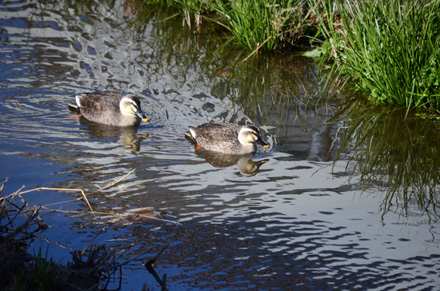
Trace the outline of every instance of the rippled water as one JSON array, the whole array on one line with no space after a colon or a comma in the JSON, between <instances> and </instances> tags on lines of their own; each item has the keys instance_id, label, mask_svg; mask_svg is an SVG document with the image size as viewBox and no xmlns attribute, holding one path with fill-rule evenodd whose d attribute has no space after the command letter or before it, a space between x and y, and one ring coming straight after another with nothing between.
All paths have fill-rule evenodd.
<instances>
[{"instance_id":1,"label":"rippled water","mask_svg":"<svg viewBox=\"0 0 440 291\"><path fill-rule=\"evenodd\" d=\"M37 191L24 195L29 204L44 205L59 211L43 217L50 228L44 232L55 261L69 261L69 249L82 249L90 243L105 244L123 252L120 261L129 263L124 266L123 290L138 290L145 282L148 287L160 289L154 278L143 266L170 242L154 267L160 277L167 274L167 286L173 290L354 290L358 289L397 290L437 290L440 282L439 224L435 215L428 215L417 202L409 199L404 208L385 206L390 199L386 188L373 183L366 189L349 155L337 160L338 134L345 129L342 123L333 121L333 102L315 101L311 107L307 100L321 95L316 69L311 61L288 54L266 57L240 63L249 53L228 40L227 33L205 24L202 34L198 35L181 26L181 16L161 21L175 13L163 7L147 6L138 11L138 17L128 16L122 1L85 1L73 4L69 1L10 1L0 3L0 175L9 178L4 191L10 193L25 185L27 190L38 187L82 188L87 194L114 182L132 170L137 169L118 184L88 196L94 211L123 214L144 207L154 207L157 217L169 222L138 218L124 219L116 215L92 215L78 192ZM272 146L270 150L262 150L254 156L222 164L213 158L194 151L194 146L183 137L188 125L197 125L211 120L257 124ZM92 124L73 117L67 107L77 92L110 89L141 95L143 108L151 117L152 122L133 129L116 129Z\"/></svg>"}]
</instances>

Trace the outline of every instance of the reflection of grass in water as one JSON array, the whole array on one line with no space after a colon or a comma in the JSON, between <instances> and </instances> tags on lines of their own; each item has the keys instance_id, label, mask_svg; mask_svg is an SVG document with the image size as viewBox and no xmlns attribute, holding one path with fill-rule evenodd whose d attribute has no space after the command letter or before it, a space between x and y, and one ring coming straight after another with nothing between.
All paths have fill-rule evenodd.
<instances>
[{"instance_id":1,"label":"reflection of grass in water","mask_svg":"<svg viewBox=\"0 0 440 291\"><path fill-rule=\"evenodd\" d=\"M277 126L283 122L290 122L287 117L293 111L297 113L298 120L305 122L307 118L306 111L312 107L320 106L323 100L315 71L315 64L309 59L288 54L266 54L262 57L255 57L243 62L250 52L235 43L224 41L230 38L228 32L217 25L208 22L204 23L201 36L181 29L182 23L180 19L171 17L177 12L160 6L145 5L140 8L136 17L131 24L140 32L144 31L147 23L152 23L151 39L148 43L149 48L144 45L139 47L143 57L138 58L137 66L145 67L145 71L152 72L167 69L169 74L175 77L176 82L171 85L177 90L186 83L187 79L197 74L192 81L194 88L211 88L210 94L220 99L229 98L239 108L243 108L244 112L255 122L260 124L275 123L270 118L277 117ZM236 120L225 120L235 122Z\"/></svg>"},{"instance_id":2,"label":"reflection of grass in water","mask_svg":"<svg viewBox=\"0 0 440 291\"><path fill-rule=\"evenodd\" d=\"M290 55L278 55L261 58L256 58L237 65L231 69L231 75L217 82L212 89L213 95L222 98L227 96L236 104L240 105L244 110L246 115L259 124L269 124L274 125L278 128L282 126L288 126L292 119L300 121L306 125L310 114L327 116L328 112L328 99L321 90L320 79L316 73L314 63L306 58Z\"/></svg>"},{"instance_id":3,"label":"reflection of grass in water","mask_svg":"<svg viewBox=\"0 0 440 291\"><path fill-rule=\"evenodd\" d=\"M137 60L136 65L142 67L152 75L161 74L163 70L168 70L170 75L177 81L172 85L178 89L185 81L197 72L198 76L195 82L202 82L206 85L211 83L213 78L217 78L226 70L246 57L249 52L245 51L237 44L233 44L228 41L230 37L228 31L210 22L204 24L202 34L195 34L182 28L182 21L176 17L178 10L159 5L143 5L138 7L137 14L130 22L128 33L134 30L139 34L133 34L133 37L142 37L142 32L149 41L139 42L139 49L141 53ZM148 26L151 32L145 32Z\"/></svg>"},{"instance_id":4,"label":"reflection of grass in water","mask_svg":"<svg viewBox=\"0 0 440 291\"><path fill-rule=\"evenodd\" d=\"M341 144L339 150L339 158L342 152L347 152L354 158L350 161L354 167L355 173L361 174L361 183L366 187L377 185L385 185L387 189L387 194L384 200L384 213L388 212L395 206L401 208L404 213L408 215L408 207L410 203L416 202L420 209L429 215L433 214L437 215L437 209L439 198L437 193L440 182L440 124L410 116L405 119L406 113L405 109L396 109L391 111L387 108L375 107L365 108L365 104L357 101L348 105L340 114L343 125L341 129Z\"/></svg>"}]
</instances>

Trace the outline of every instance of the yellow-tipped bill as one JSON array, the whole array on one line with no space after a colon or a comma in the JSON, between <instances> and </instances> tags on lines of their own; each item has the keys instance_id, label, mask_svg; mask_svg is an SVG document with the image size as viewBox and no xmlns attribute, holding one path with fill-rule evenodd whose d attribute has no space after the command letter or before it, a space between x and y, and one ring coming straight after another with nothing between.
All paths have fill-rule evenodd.
<instances>
[{"instance_id":1,"label":"yellow-tipped bill","mask_svg":"<svg viewBox=\"0 0 440 291\"><path fill-rule=\"evenodd\" d=\"M149 121L149 119L146 115L145 112L144 112L140 110L139 110L135 112L135 115L139 117L142 121L147 122Z\"/></svg>"},{"instance_id":2,"label":"yellow-tipped bill","mask_svg":"<svg viewBox=\"0 0 440 291\"><path fill-rule=\"evenodd\" d=\"M258 137L257 142L259 144L265 148L269 148L271 146L265 142L260 138L262 137Z\"/></svg>"}]
</instances>

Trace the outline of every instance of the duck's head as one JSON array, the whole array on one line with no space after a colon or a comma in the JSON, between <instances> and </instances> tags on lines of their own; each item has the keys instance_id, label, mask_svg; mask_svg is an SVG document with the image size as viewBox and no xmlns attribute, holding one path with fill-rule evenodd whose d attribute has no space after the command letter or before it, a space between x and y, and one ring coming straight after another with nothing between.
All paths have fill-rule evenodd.
<instances>
[{"instance_id":1,"label":"duck's head","mask_svg":"<svg viewBox=\"0 0 440 291\"><path fill-rule=\"evenodd\" d=\"M140 101L138 97L132 96L127 95L122 98L120 102L120 109L122 114L128 116L136 116L145 122L149 122L149 118L146 115L141 109Z\"/></svg>"},{"instance_id":2,"label":"duck's head","mask_svg":"<svg viewBox=\"0 0 440 291\"><path fill-rule=\"evenodd\" d=\"M257 127L249 125L246 125L241 128L239 132L238 137L239 142L243 145L247 145L254 144L256 143L261 145L266 148L269 148L269 144L268 144L261 139L260 133Z\"/></svg>"}]
</instances>

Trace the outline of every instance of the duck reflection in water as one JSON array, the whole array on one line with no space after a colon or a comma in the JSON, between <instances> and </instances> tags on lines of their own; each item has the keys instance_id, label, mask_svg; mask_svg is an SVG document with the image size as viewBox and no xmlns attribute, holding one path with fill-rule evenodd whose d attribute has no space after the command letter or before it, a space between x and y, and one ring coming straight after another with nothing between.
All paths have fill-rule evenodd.
<instances>
[{"instance_id":1,"label":"duck reflection in water","mask_svg":"<svg viewBox=\"0 0 440 291\"><path fill-rule=\"evenodd\" d=\"M269 159L266 159L258 161L253 161L252 159L255 153L251 153L242 155L237 155L225 154L217 152L209 151L195 144L195 153L200 156L204 158L208 163L215 167L219 168L223 168L232 166L237 164L240 174L247 177L253 176L257 174L261 166L269 161Z\"/></svg>"},{"instance_id":2,"label":"duck reflection in water","mask_svg":"<svg viewBox=\"0 0 440 291\"><path fill-rule=\"evenodd\" d=\"M124 146L124 150L127 152L134 153L140 151L140 145L143 140L149 136L148 134L141 135L137 133L137 127L122 127L112 126L91 122L86 119L82 117L79 120L80 124L86 126L90 134L95 137L99 139L112 138L119 138L120 144Z\"/></svg>"},{"instance_id":3,"label":"duck reflection in water","mask_svg":"<svg viewBox=\"0 0 440 291\"><path fill-rule=\"evenodd\" d=\"M216 167L228 167L237 164L240 172L244 176L254 176L259 170L260 166L269 160L253 161L252 159L257 149L257 143L266 148L270 146L262 140L260 133L257 127L248 125L242 126L231 123L207 123L196 127L189 127L189 130L185 133L185 137L196 145L195 152L206 159L210 164Z\"/></svg>"}]
</instances>

